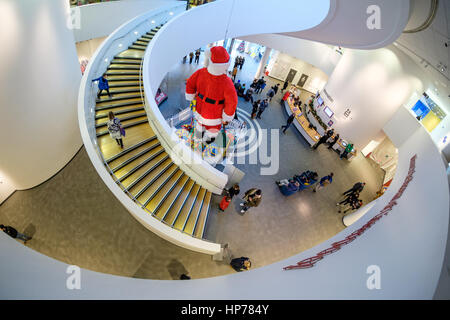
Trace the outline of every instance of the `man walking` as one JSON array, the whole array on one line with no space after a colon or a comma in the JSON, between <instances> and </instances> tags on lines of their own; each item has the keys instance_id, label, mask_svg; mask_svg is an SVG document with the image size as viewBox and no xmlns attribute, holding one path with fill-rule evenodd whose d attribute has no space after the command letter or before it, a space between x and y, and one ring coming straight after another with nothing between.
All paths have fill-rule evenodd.
<instances>
[{"instance_id":1,"label":"man walking","mask_svg":"<svg viewBox=\"0 0 450 320\"><path fill-rule=\"evenodd\" d=\"M334 139L327 143L329 144L328 149L332 149L335 144L336 144L339 139L340 135L339 137L339 134L338 134L333 138Z\"/></svg>"},{"instance_id":2,"label":"man walking","mask_svg":"<svg viewBox=\"0 0 450 320\"><path fill-rule=\"evenodd\" d=\"M280 84L276 84L276 85L271 88L274 90L275 96L277 94Z\"/></svg>"},{"instance_id":3,"label":"man walking","mask_svg":"<svg viewBox=\"0 0 450 320\"><path fill-rule=\"evenodd\" d=\"M243 65L245 61L245 57L241 57L240 60L240 70L242 70Z\"/></svg>"},{"instance_id":4,"label":"man walking","mask_svg":"<svg viewBox=\"0 0 450 320\"><path fill-rule=\"evenodd\" d=\"M284 89L285 91L288 85L288 81L286 80L283 85L283 88L281 89L281 93L283 93Z\"/></svg>"},{"instance_id":5,"label":"man walking","mask_svg":"<svg viewBox=\"0 0 450 320\"><path fill-rule=\"evenodd\" d=\"M198 65L199 61L200 53L200 49L198 49L195 53L195 63L197 63Z\"/></svg>"},{"instance_id":6,"label":"man walking","mask_svg":"<svg viewBox=\"0 0 450 320\"><path fill-rule=\"evenodd\" d=\"M10 226L5 226L2 224L1 223L0 228L1 230L13 238L16 239L22 240L26 246L27 241L31 240L33 238L21 233L20 233L14 228Z\"/></svg>"},{"instance_id":7,"label":"man walking","mask_svg":"<svg viewBox=\"0 0 450 320\"><path fill-rule=\"evenodd\" d=\"M364 187L366 183L364 182L356 182L353 187L350 189L344 192L343 195L346 195L357 192L361 193L364 188Z\"/></svg>"},{"instance_id":8,"label":"man walking","mask_svg":"<svg viewBox=\"0 0 450 320\"><path fill-rule=\"evenodd\" d=\"M107 90L106 91L110 99L112 96L110 93L109 88L109 84L108 82L106 73L100 77L92 80L92 82L98 81L98 88L99 90L97 95L97 99L100 99L100 96L103 90Z\"/></svg>"},{"instance_id":9,"label":"man walking","mask_svg":"<svg viewBox=\"0 0 450 320\"><path fill-rule=\"evenodd\" d=\"M268 105L268 100L266 99L262 101L261 102L259 106L257 117L257 119L261 119L261 115L267 107Z\"/></svg>"},{"instance_id":10,"label":"man walking","mask_svg":"<svg viewBox=\"0 0 450 320\"><path fill-rule=\"evenodd\" d=\"M316 192L326 186L332 183L332 178L334 174L331 172L329 175L322 177L320 181L318 182L313 190L313 192Z\"/></svg>"},{"instance_id":11,"label":"man walking","mask_svg":"<svg viewBox=\"0 0 450 320\"><path fill-rule=\"evenodd\" d=\"M189 57L190 58L189 63L192 64L193 59L194 55L193 52L190 52Z\"/></svg>"},{"instance_id":12,"label":"man walking","mask_svg":"<svg viewBox=\"0 0 450 320\"><path fill-rule=\"evenodd\" d=\"M286 125L282 126L281 129L283 132L284 135L286 131L290 126L294 120L295 118L295 114L293 113L288 117Z\"/></svg>"},{"instance_id":13,"label":"man walking","mask_svg":"<svg viewBox=\"0 0 450 320\"><path fill-rule=\"evenodd\" d=\"M247 212L250 207L257 207L260 203L262 198L262 194L261 190L256 188L252 188L245 192L245 194L243 198L244 202L239 204L242 208L241 213L243 213Z\"/></svg>"},{"instance_id":14,"label":"man walking","mask_svg":"<svg viewBox=\"0 0 450 320\"><path fill-rule=\"evenodd\" d=\"M268 92L267 93L267 97L269 100L270 102L275 94L275 92L273 88L270 88Z\"/></svg>"},{"instance_id":15,"label":"man walking","mask_svg":"<svg viewBox=\"0 0 450 320\"><path fill-rule=\"evenodd\" d=\"M313 149L317 149L317 148L320 144L324 143L332 136L333 132L330 130L326 132L318 141L313 147Z\"/></svg>"}]
</instances>

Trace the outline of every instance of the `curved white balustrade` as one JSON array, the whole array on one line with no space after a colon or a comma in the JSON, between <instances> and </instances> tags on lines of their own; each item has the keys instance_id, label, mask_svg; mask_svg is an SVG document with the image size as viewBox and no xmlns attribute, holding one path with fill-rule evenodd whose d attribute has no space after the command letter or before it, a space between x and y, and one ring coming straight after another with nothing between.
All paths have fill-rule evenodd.
<instances>
[{"instance_id":1,"label":"curved white balustrade","mask_svg":"<svg viewBox=\"0 0 450 320\"><path fill-rule=\"evenodd\" d=\"M153 217L132 200L114 181L104 164L101 153L97 147L97 140L95 126L95 109L96 85L92 83L92 79L96 78L103 74L110 62L115 56L133 43L136 39L156 26L166 22L177 14L185 10L185 3L173 3L139 16L123 25L107 38L94 54L82 79L80 89L78 105L78 114L81 133L84 144L89 157L98 173L106 185L132 215L148 229L165 239L179 246L202 253L213 255L220 251L220 244L198 239L174 229Z\"/></svg>"},{"instance_id":2,"label":"curved white balustrade","mask_svg":"<svg viewBox=\"0 0 450 320\"><path fill-rule=\"evenodd\" d=\"M64 285L67 278L66 265L31 250L0 233L0 253L6 257L8 262L0 264L1 298L28 298L91 299L95 298L148 299L386 299L429 299L433 297L441 270L446 244L449 219L449 187L441 155L429 135L404 108L400 108L384 129L387 135L399 149L399 159L396 174L390 187L365 215L334 237L306 251L279 262L247 272L205 279L181 281L142 280L108 275L82 270L82 290L67 290ZM224 12L231 12L230 4L235 1L219 1L186 12L166 24L152 40L145 56L144 70L149 71L144 73L146 97L155 93L166 71L186 53L207 43L236 35L213 29L210 23L214 16L220 26L227 26L225 19L220 18ZM311 269L283 271L283 267L294 264L316 254L360 228L383 208L396 194L408 173L410 158L417 155L413 179L391 211L354 241L320 261ZM377 265L381 271L381 290L367 288L369 266ZM88 153L103 179L104 174L99 167L103 166L94 149L89 146ZM151 119L156 114L154 99L148 99L146 109ZM165 126L157 124L158 116L150 120L162 130L158 134L167 134ZM127 196L120 189L121 195L116 195L124 204ZM81 131L87 131L86 123L80 121ZM265 20L264 28L270 29L270 20ZM115 192L110 180L104 182ZM84 90L89 79L84 78L83 85ZM373 1L385 5L388 1ZM35 272L28 272L32 264ZM30 287L40 289L33 292ZM254 12L258 15L257 5ZM310 3L302 5L307 8Z\"/></svg>"}]
</instances>

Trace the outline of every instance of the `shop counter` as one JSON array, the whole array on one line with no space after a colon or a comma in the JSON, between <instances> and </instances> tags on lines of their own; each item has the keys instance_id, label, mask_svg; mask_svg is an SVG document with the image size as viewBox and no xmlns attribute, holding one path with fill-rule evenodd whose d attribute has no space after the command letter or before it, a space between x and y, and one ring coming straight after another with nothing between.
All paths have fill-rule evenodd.
<instances>
[{"instance_id":1,"label":"shop counter","mask_svg":"<svg viewBox=\"0 0 450 320\"><path fill-rule=\"evenodd\" d=\"M287 112L289 116L293 113L295 114L295 119L297 119L293 123L297 129L303 136L308 143L312 146L317 143L321 136L317 132L317 131L309 127L309 122L306 118L301 110L293 105L293 102L291 96L286 100L285 107Z\"/></svg>"}]
</instances>

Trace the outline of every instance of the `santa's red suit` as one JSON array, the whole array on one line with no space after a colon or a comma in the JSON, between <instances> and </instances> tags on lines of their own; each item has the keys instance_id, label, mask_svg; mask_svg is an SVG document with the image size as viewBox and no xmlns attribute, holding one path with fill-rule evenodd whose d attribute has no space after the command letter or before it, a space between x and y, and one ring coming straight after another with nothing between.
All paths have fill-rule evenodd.
<instances>
[{"instance_id":1,"label":"santa's red suit","mask_svg":"<svg viewBox=\"0 0 450 320\"><path fill-rule=\"evenodd\" d=\"M222 124L233 120L236 110L238 100L236 91L232 80L226 75L230 62L230 56L224 47L218 46L211 48L210 52L207 52L207 67L198 70L187 80L186 87L186 99L189 100L196 98L196 111L194 115L197 121L196 129L197 133L204 133L206 139L209 140L217 136L221 128Z\"/></svg>"}]
</instances>

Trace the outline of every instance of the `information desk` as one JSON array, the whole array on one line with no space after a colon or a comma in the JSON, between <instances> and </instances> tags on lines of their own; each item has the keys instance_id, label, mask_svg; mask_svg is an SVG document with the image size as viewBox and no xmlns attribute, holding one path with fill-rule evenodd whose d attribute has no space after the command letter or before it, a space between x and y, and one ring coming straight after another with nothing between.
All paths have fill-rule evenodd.
<instances>
[{"instance_id":1,"label":"information desk","mask_svg":"<svg viewBox=\"0 0 450 320\"><path fill-rule=\"evenodd\" d=\"M293 113L295 114L295 118L297 121L292 122L298 130L303 136L308 143L312 146L317 143L321 136L317 132L317 131L309 127L309 122L306 118L303 113L298 107L294 107L292 97L290 97L286 100L285 107L287 112L289 116Z\"/></svg>"},{"instance_id":2,"label":"information desk","mask_svg":"<svg viewBox=\"0 0 450 320\"><path fill-rule=\"evenodd\" d=\"M294 106L293 98L289 97L286 101L285 106L288 115L295 114L296 121L292 122L305 139L311 146L315 145L321 136L317 131L312 128L308 128L310 123L303 113L299 108ZM344 151L347 141L340 139L334 144L333 149L338 151L340 155ZM347 155L347 160L352 160L356 155L356 148L352 152Z\"/></svg>"}]
</instances>

